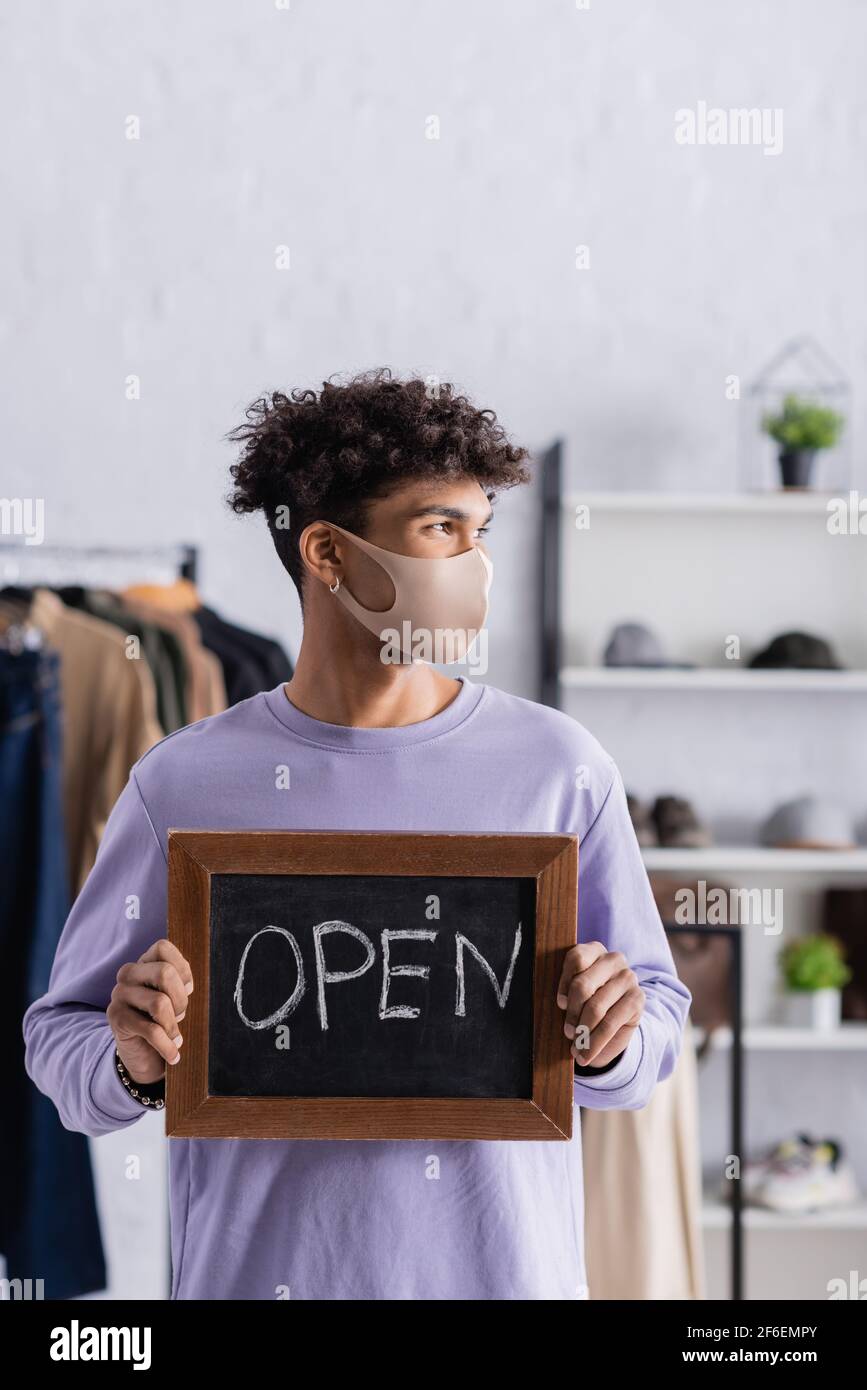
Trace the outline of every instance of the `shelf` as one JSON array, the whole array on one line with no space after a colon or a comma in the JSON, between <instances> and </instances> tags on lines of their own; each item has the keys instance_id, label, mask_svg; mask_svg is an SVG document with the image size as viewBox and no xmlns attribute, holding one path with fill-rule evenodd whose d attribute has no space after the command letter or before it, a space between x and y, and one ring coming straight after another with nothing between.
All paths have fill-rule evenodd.
<instances>
[{"instance_id":1,"label":"shelf","mask_svg":"<svg viewBox=\"0 0 867 1390\"><path fill-rule=\"evenodd\" d=\"M747 513L801 516L827 514L828 502L832 499L848 498L848 489L843 489L833 493L786 491L729 493L673 492L594 492L565 494L562 500L563 510L573 515L578 505L589 506L592 515L593 510L626 513L661 512L706 513L741 515Z\"/></svg>"},{"instance_id":2,"label":"shelf","mask_svg":"<svg viewBox=\"0 0 867 1390\"><path fill-rule=\"evenodd\" d=\"M744 1048L754 1051L854 1051L867 1050L867 1023L848 1022L840 1025L838 1029L826 1032L804 1028L787 1027L780 1025L767 1025L747 1026L743 1032ZM711 1042L712 1050L728 1051L732 1043L731 1028L722 1027L713 1031ZM696 1046L700 1043L704 1035L704 1030L694 1028Z\"/></svg>"},{"instance_id":3,"label":"shelf","mask_svg":"<svg viewBox=\"0 0 867 1390\"><path fill-rule=\"evenodd\" d=\"M675 690L695 692L720 691L740 693L767 692L854 694L867 691L867 670L806 670L697 668L693 669L661 668L621 668L598 666L565 666L558 672L561 685L568 689L579 689L667 691Z\"/></svg>"},{"instance_id":4,"label":"shelf","mask_svg":"<svg viewBox=\"0 0 867 1390\"><path fill-rule=\"evenodd\" d=\"M683 873L730 872L818 874L823 876L839 873L867 873L867 847L848 850L811 850L726 846L713 846L699 849L646 848L641 851L648 872L674 872Z\"/></svg>"},{"instance_id":5,"label":"shelf","mask_svg":"<svg viewBox=\"0 0 867 1390\"><path fill-rule=\"evenodd\" d=\"M757 1207L745 1207L743 1213L744 1224L747 1228L773 1231L830 1230L867 1230L867 1200L850 1206L830 1208L819 1212L781 1213ZM731 1210L720 1200L706 1199L702 1207L701 1224L704 1229L728 1230L731 1223Z\"/></svg>"}]
</instances>

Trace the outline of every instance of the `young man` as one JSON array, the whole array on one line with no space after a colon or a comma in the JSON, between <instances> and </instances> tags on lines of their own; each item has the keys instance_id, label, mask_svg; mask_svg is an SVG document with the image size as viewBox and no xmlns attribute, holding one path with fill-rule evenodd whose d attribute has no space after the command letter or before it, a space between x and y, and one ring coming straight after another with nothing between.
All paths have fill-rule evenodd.
<instances>
[{"instance_id":1,"label":"young man","mask_svg":"<svg viewBox=\"0 0 867 1390\"><path fill-rule=\"evenodd\" d=\"M404 642L383 662L382 626L450 629L465 650L486 618L490 568L482 543L496 492L525 480L524 451L511 445L491 412L480 411L446 384L435 390L379 371L340 385L259 400L233 437L243 448L233 471L235 510L265 512L278 553L303 598L304 636L293 680L171 735L138 761L109 821L96 864L65 926L48 992L25 1015L28 1072L56 1104L66 1127L95 1135L132 1124L161 1093L166 1066L179 1062L186 1002L197 983L180 953L165 940L167 828L571 832L580 836L580 943L565 955L559 990L566 1048L574 1055L576 1106L639 1109L675 1065L690 996L676 974L630 822L621 778L609 757L582 727L562 714L412 661ZM173 1298L271 1299L287 1288L295 1299L585 1299L580 1128L569 1142L387 1142L175 1140L170 1144ZM289 764L291 791L274 772ZM439 1159L439 1178L429 1178L431 1152Z\"/></svg>"}]
</instances>

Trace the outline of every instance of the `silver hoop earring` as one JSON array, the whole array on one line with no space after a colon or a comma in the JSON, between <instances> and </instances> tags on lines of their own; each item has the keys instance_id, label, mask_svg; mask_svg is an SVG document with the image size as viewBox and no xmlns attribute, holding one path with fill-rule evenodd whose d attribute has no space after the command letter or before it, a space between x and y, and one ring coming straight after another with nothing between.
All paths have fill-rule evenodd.
<instances>
[{"instance_id":1,"label":"silver hoop earring","mask_svg":"<svg viewBox=\"0 0 867 1390\"><path fill-rule=\"evenodd\" d=\"M338 592L340 585L340 579L338 575L335 580L334 584L329 586L329 590L332 594L336 594Z\"/></svg>"}]
</instances>

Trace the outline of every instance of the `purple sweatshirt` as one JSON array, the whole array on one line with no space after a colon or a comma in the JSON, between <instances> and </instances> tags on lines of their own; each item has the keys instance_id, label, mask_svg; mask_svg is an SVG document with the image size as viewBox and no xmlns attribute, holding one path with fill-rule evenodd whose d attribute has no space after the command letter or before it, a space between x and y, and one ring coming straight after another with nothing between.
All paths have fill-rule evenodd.
<instances>
[{"instance_id":1,"label":"purple sweatshirt","mask_svg":"<svg viewBox=\"0 0 867 1390\"><path fill-rule=\"evenodd\" d=\"M464 680L455 701L430 720L394 729L349 728L322 723L294 709L280 686L169 736L138 761L108 823L96 862L64 928L47 994L28 1009L24 1022L28 1074L55 1103L65 1127L94 1136L134 1124L145 1111L122 1086L113 1066L114 1042L105 1014L118 970L166 934L167 829L172 828L537 832L567 832L579 835L579 937L623 952L647 994L645 1016L612 1070L574 1080L575 1106L639 1109L676 1064L690 995L678 980L629 819L622 780L610 758L581 726L561 713ZM580 1125L569 1142L173 1140L169 1143L173 1299L586 1299L583 1241L583 1193Z\"/></svg>"}]
</instances>

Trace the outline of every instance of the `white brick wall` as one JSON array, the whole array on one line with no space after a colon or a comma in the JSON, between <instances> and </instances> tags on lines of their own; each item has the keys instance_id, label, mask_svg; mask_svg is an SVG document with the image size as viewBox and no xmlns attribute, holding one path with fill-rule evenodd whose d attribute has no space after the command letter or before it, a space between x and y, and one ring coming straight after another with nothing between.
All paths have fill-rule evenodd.
<instances>
[{"instance_id":1,"label":"white brick wall","mask_svg":"<svg viewBox=\"0 0 867 1390\"><path fill-rule=\"evenodd\" d=\"M298 641L296 604L254 522L237 522L220 508L229 453L219 440L255 392L381 363L457 378L533 445L565 432L582 482L726 487L735 480L735 409L722 392L726 374L749 376L791 333L811 329L860 381L866 361L863 150L867 104L862 72L867 9L857 0L702 1L593 0L585 12L566 0L443 0L427 7L390 0L294 0L286 11L265 0L190 0L118 6L109 0L9 0L2 21L2 184L8 210L0 223L5 421L3 491L46 496L49 539L121 540L191 537L204 543L206 593L229 613ZM757 148L684 148L674 143L674 111L698 102L784 108L784 152L768 158ZM496 632L516 632L533 563L526 541L526 504L510 499L499 527ZM523 645L494 641L490 679L528 693L535 688ZM141 376L141 401L124 399L129 373ZM274 247L290 246L291 269L275 270ZM576 244L590 246L590 270L574 269ZM125 139L127 116L140 117L141 140ZM440 140L425 139L427 116L440 117ZM855 438L865 437L861 396Z\"/></svg>"}]
</instances>

